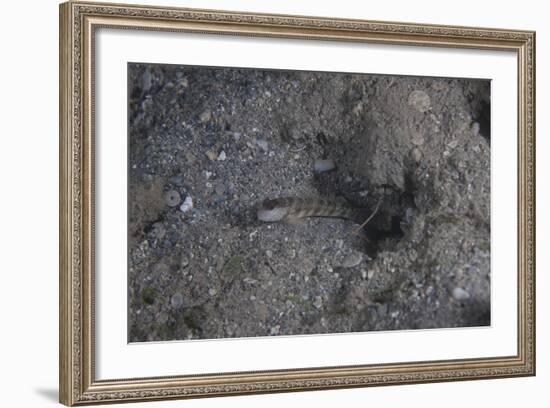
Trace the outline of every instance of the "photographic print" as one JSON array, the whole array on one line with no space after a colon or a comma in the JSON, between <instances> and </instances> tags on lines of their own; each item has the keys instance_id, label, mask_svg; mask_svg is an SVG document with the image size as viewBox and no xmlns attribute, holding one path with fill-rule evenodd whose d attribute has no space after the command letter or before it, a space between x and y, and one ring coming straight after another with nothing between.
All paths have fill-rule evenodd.
<instances>
[{"instance_id":1,"label":"photographic print","mask_svg":"<svg viewBox=\"0 0 550 408\"><path fill-rule=\"evenodd\" d=\"M529 376L535 375L535 31L208 10L70 1L60 5L59 294L59 399L66 405L158 400Z\"/></svg>"},{"instance_id":2,"label":"photographic print","mask_svg":"<svg viewBox=\"0 0 550 408\"><path fill-rule=\"evenodd\" d=\"M128 63L128 342L209 339L487 326L491 324L490 214L491 96L489 80L239 68Z\"/></svg>"}]
</instances>

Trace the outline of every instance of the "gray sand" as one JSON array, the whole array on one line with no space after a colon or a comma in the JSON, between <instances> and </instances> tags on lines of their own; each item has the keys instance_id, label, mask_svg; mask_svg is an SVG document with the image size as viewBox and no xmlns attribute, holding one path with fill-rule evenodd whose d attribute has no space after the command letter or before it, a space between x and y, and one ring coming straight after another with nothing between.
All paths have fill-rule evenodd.
<instances>
[{"instance_id":1,"label":"gray sand","mask_svg":"<svg viewBox=\"0 0 550 408\"><path fill-rule=\"evenodd\" d=\"M477 326L490 324L490 81L364 75L129 64L129 254L128 289L129 341L172 340ZM338 198L354 206L372 209L380 202L379 211L360 234L352 221L328 218L310 218L298 225L258 222L254 208L264 199L281 196Z\"/></svg>"}]
</instances>

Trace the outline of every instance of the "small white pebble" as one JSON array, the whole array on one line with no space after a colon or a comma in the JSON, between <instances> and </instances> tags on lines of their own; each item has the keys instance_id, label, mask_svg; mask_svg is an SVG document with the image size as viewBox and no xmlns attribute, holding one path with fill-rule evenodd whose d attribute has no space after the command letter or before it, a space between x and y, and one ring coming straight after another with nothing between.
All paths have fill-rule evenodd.
<instances>
[{"instance_id":1,"label":"small white pebble","mask_svg":"<svg viewBox=\"0 0 550 408\"><path fill-rule=\"evenodd\" d=\"M316 159L314 163L314 171L317 172L326 172L332 170L336 167L334 161L330 159Z\"/></svg>"},{"instance_id":2,"label":"small white pebble","mask_svg":"<svg viewBox=\"0 0 550 408\"><path fill-rule=\"evenodd\" d=\"M460 301L468 299L470 296L470 295L467 291L460 287L455 287L452 292L452 297L459 301Z\"/></svg>"},{"instance_id":3,"label":"small white pebble","mask_svg":"<svg viewBox=\"0 0 550 408\"><path fill-rule=\"evenodd\" d=\"M263 139L257 139L256 142L256 144L261 150L266 151L267 151L269 146L267 141Z\"/></svg>"},{"instance_id":4,"label":"small white pebble","mask_svg":"<svg viewBox=\"0 0 550 408\"><path fill-rule=\"evenodd\" d=\"M215 296L218 292L215 288L211 288L208 290L208 294L211 296Z\"/></svg>"},{"instance_id":5,"label":"small white pebble","mask_svg":"<svg viewBox=\"0 0 550 408\"><path fill-rule=\"evenodd\" d=\"M191 196L189 194L185 199L183 203L181 204L180 209L182 212L186 212L192 209L193 207L193 201Z\"/></svg>"},{"instance_id":6,"label":"small white pebble","mask_svg":"<svg viewBox=\"0 0 550 408\"><path fill-rule=\"evenodd\" d=\"M411 154L412 157L414 161L418 163L422 158L422 152L416 147L412 149Z\"/></svg>"},{"instance_id":7,"label":"small white pebble","mask_svg":"<svg viewBox=\"0 0 550 408\"><path fill-rule=\"evenodd\" d=\"M222 150L219 155L217 159L218 161L222 161L226 160L226 156L227 158L225 151Z\"/></svg>"}]
</instances>

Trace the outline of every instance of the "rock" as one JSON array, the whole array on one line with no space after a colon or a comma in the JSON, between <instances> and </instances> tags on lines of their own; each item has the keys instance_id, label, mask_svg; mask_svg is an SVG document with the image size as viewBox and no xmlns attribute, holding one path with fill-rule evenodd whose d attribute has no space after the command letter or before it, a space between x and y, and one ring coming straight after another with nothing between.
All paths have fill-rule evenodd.
<instances>
[{"instance_id":1,"label":"rock","mask_svg":"<svg viewBox=\"0 0 550 408\"><path fill-rule=\"evenodd\" d=\"M211 288L208 290L208 294L211 296L213 296L217 295L218 291L218 290L214 288Z\"/></svg>"},{"instance_id":2,"label":"rock","mask_svg":"<svg viewBox=\"0 0 550 408\"><path fill-rule=\"evenodd\" d=\"M176 185L176 186L180 186L182 185L184 180L182 175L178 175L174 176L169 179L170 183Z\"/></svg>"},{"instance_id":3,"label":"rock","mask_svg":"<svg viewBox=\"0 0 550 408\"><path fill-rule=\"evenodd\" d=\"M367 275L367 279L370 280L374 277L375 273L375 269L373 268L372 268L368 270Z\"/></svg>"},{"instance_id":4,"label":"rock","mask_svg":"<svg viewBox=\"0 0 550 408\"><path fill-rule=\"evenodd\" d=\"M152 83L152 78L151 73L149 69L146 69L143 74L142 79L143 92L147 92L151 89Z\"/></svg>"},{"instance_id":5,"label":"rock","mask_svg":"<svg viewBox=\"0 0 550 408\"><path fill-rule=\"evenodd\" d=\"M187 268L188 265L189 267L189 260L186 256L182 256L180 260L180 265L182 269Z\"/></svg>"},{"instance_id":6,"label":"rock","mask_svg":"<svg viewBox=\"0 0 550 408\"><path fill-rule=\"evenodd\" d=\"M216 161L214 160L218 159L218 155L215 151L209 150L206 152L206 156L212 161Z\"/></svg>"},{"instance_id":7,"label":"rock","mask_svg":"<svg viewBox=\"0 0 550 408\"><path fill-rule=\"evenodd\" d=\"M267 257L270 258L272 258L273 254L274 253L270 250L266 250L266 252L265 252Z\"/></svg>"},{"instance_id":8,"label":"rock","mask_svg":"<svg viewBox=\"0 0 550 408\"><path fill-rule=\"evenodd\" d=\"M329 159L316 159L314 163L314 171L319 173L324 172L326 172L335 169L335 164L333 160Z\"/></svg>"},{"instance_id":9,"label":"rock","mask_svg":"<svg viewBox=\"0 0 550 408\"><path fill-rule=\"evenodd\" d=\"M178 192L174 190L169 190L171 191L166 192L164 197L165 199L166 204L170 207L174 207L180 204L181 200L181 196Z\"/></svg>"},{"instance_id":10,"label":"rock","mask_svg":"<svg viewBox=\"0 0 550 408\"><path fill-rule=\"evenodd\" d=\"M188 195L185 199L183 203L181 204L180 209L182 212L186 212L192 209L193 207L193 201L190 195Z\"/></svg>"},{"instance_id":11,"label":"rock","mask_svg":"<svg viewBox=\"0 0 550 408\"><path fill-rule=\"evenodd\" d=\"M321 296L316 296L313 302L313 306L318 309L321 309L323 305L323 300Z\"/></svg>"},{"instance_id":12,"label":"rock","mask_svg":"<svg viewBox=\"0 0 550 408\"><path fill-rule=\"evenodd\" d=\"M258 281L255 279L249 277L245 277L242 281L250 285L256 284Z\"/></svg>"},{"instance_id":13,"label":"rock","mask_svg":"<svg viewBox=\"0 0 550 408\"><path fill-rule=\"evenodd\" d=\"M452 149L456 148L458 144L458 140L455 139L448 143L448 147Z\"/></svg>"},{"instance_id":14,"label":"rock","mask_svg":"<svg viewBox=\"0 0 550 408\"><path fill-rule=\"evenodd\" d=\"M165 263L162 261L155 264L152 269L153 274L157 277L168 273L169 271L169 266Z\"/></svg>"},{"instance_id":15,"label":"rock","mask_svg":"<svg viewBox=\"0 0 550 408\"><path fill-rule=\"evenodd\" d=\"M363 254L361 252L355 251L354 251L346 257L343 261L341 266L345 268L350 268L354 267L358 265L362 262L363 258Z\"/></svg>"},{"instance_id":16,"label":"rock","mask_svg":"<svg viewBox=\"0 0 550 408\"><path fill-rule=\"evenodd\" d=\"M270 328L270 334L273 335L278 335L280 331L280 325L276 325Z\"/></svg>"},{"instance_id":17,"label":"rock","mask_svg":"<svg viewBox=\"0 0 550 408\"><path fill-rule=\"evenodd\" d=\"M291 129L290 131L290 135L294 140L298 140L302 137L301 132L297 129Z\"/></svg>"},{"instance_id":18,"label":"rock","mask_svg":"<svg viewBox=\"0 0 550 408\"><path fill-rule=\"evenodd\" d=\"M452 291L452 295L456 300L461 301L468 299L470 296L470 295L467 291L460 287L455 287Z\"/></svg>"},{"instance_id":19,"label":"rock","mask_svg":"<svg viewBox=\"0 0 550 408\"><path fill-rule=\"evenodd\" d=\"M268 150L268 143L266 140L262 139L258 139L254 142L256 142L256 144L261 150L266 151Z\"/></svg>"},{"instance_id":20,"label":"rock","mask_svg":"<svg viewBox=\"0 0 550 408\"><path fill-rule=\"evenodd\" d=\"M204 123L210 120L212 116L212 114L210 110L206 110L202 112L199 117L200 121Z\"/></svg>"},{"instance_id":21,"label":"rock","mask_svg":"<svg viewBox=\"0 0 550 408\"><path fill-rule=\"evenodd\" d=\"M225 151L222 150L218 156L217 160L220 161L225 161L227 156L226 155Z\"/></svg>"},{"instance_id":22,"label":"rock","mask_svg":"<svg viewBox=\"0 0 550 408\"><path fill-rule=\"evenodd\" d=\"M152 233L154 237L158 239L162 239L165 235L166 234L166 230L161 222L158 222L154 224L153 225Z\"/></svg>"},{"instance_id":23,"label":"rock","mask_svg":"<svg viewBox=\"0 0 550 408\"><path fill-rule=\"evenodd\" d=\"M215 193L221 196L225 193L226 189L224 184L222 182L218 182L215 187Z\"/></svg>"},{"instance_id":24,"label":"rock","mask_svg":"<svg viewBox=\"0 0 550 408\"><path fill-rule=\"evenodd\" d=\"M183 295L180 293L175 293L171 298L170 303L172 307L172 308L176 309L182 306L183 304Z\"/></svg>"},{"instance_id":25,"label":"rock","mask_svg":"<svg viewBox=\"0 0 550 408\"><path fill-rule=\"evenodd\" d=\"M415 90L409 94L408 100L408 104L410 105L418 111L423 113L429 110L431 106L431 102L430 98L427 93L421 90Z\"/></svg>"},{"instance_id":26,"label":"rock","mask_svg":"<svg viewBox=\"0 0 550 408\"><path fill-rule=\"evenodd\" d=\"M424 144L425 143L425 139L423 134L421 132L415 131L416 132L412 132L411 142L416 146L419 146Z\"/></svg>"}]
</instances>

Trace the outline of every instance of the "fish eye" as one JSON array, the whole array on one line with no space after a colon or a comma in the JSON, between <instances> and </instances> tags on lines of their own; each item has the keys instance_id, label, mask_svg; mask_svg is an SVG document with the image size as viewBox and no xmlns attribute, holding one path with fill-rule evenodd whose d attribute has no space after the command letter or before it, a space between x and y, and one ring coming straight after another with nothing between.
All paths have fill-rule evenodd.
<instances>
[{"instance_id":1,"label":"fish eye","mask_svg":"<svg viewBox=\"0 0 550 408\"><path fill-rule=\"evenodd\" d=\"M275 200L271 200L267 199L269 200L264 200L263 204L262 202L262 207L266 209L267 210L271 210L275 208L276 204Z\"/></svg>"}]
</instances>

